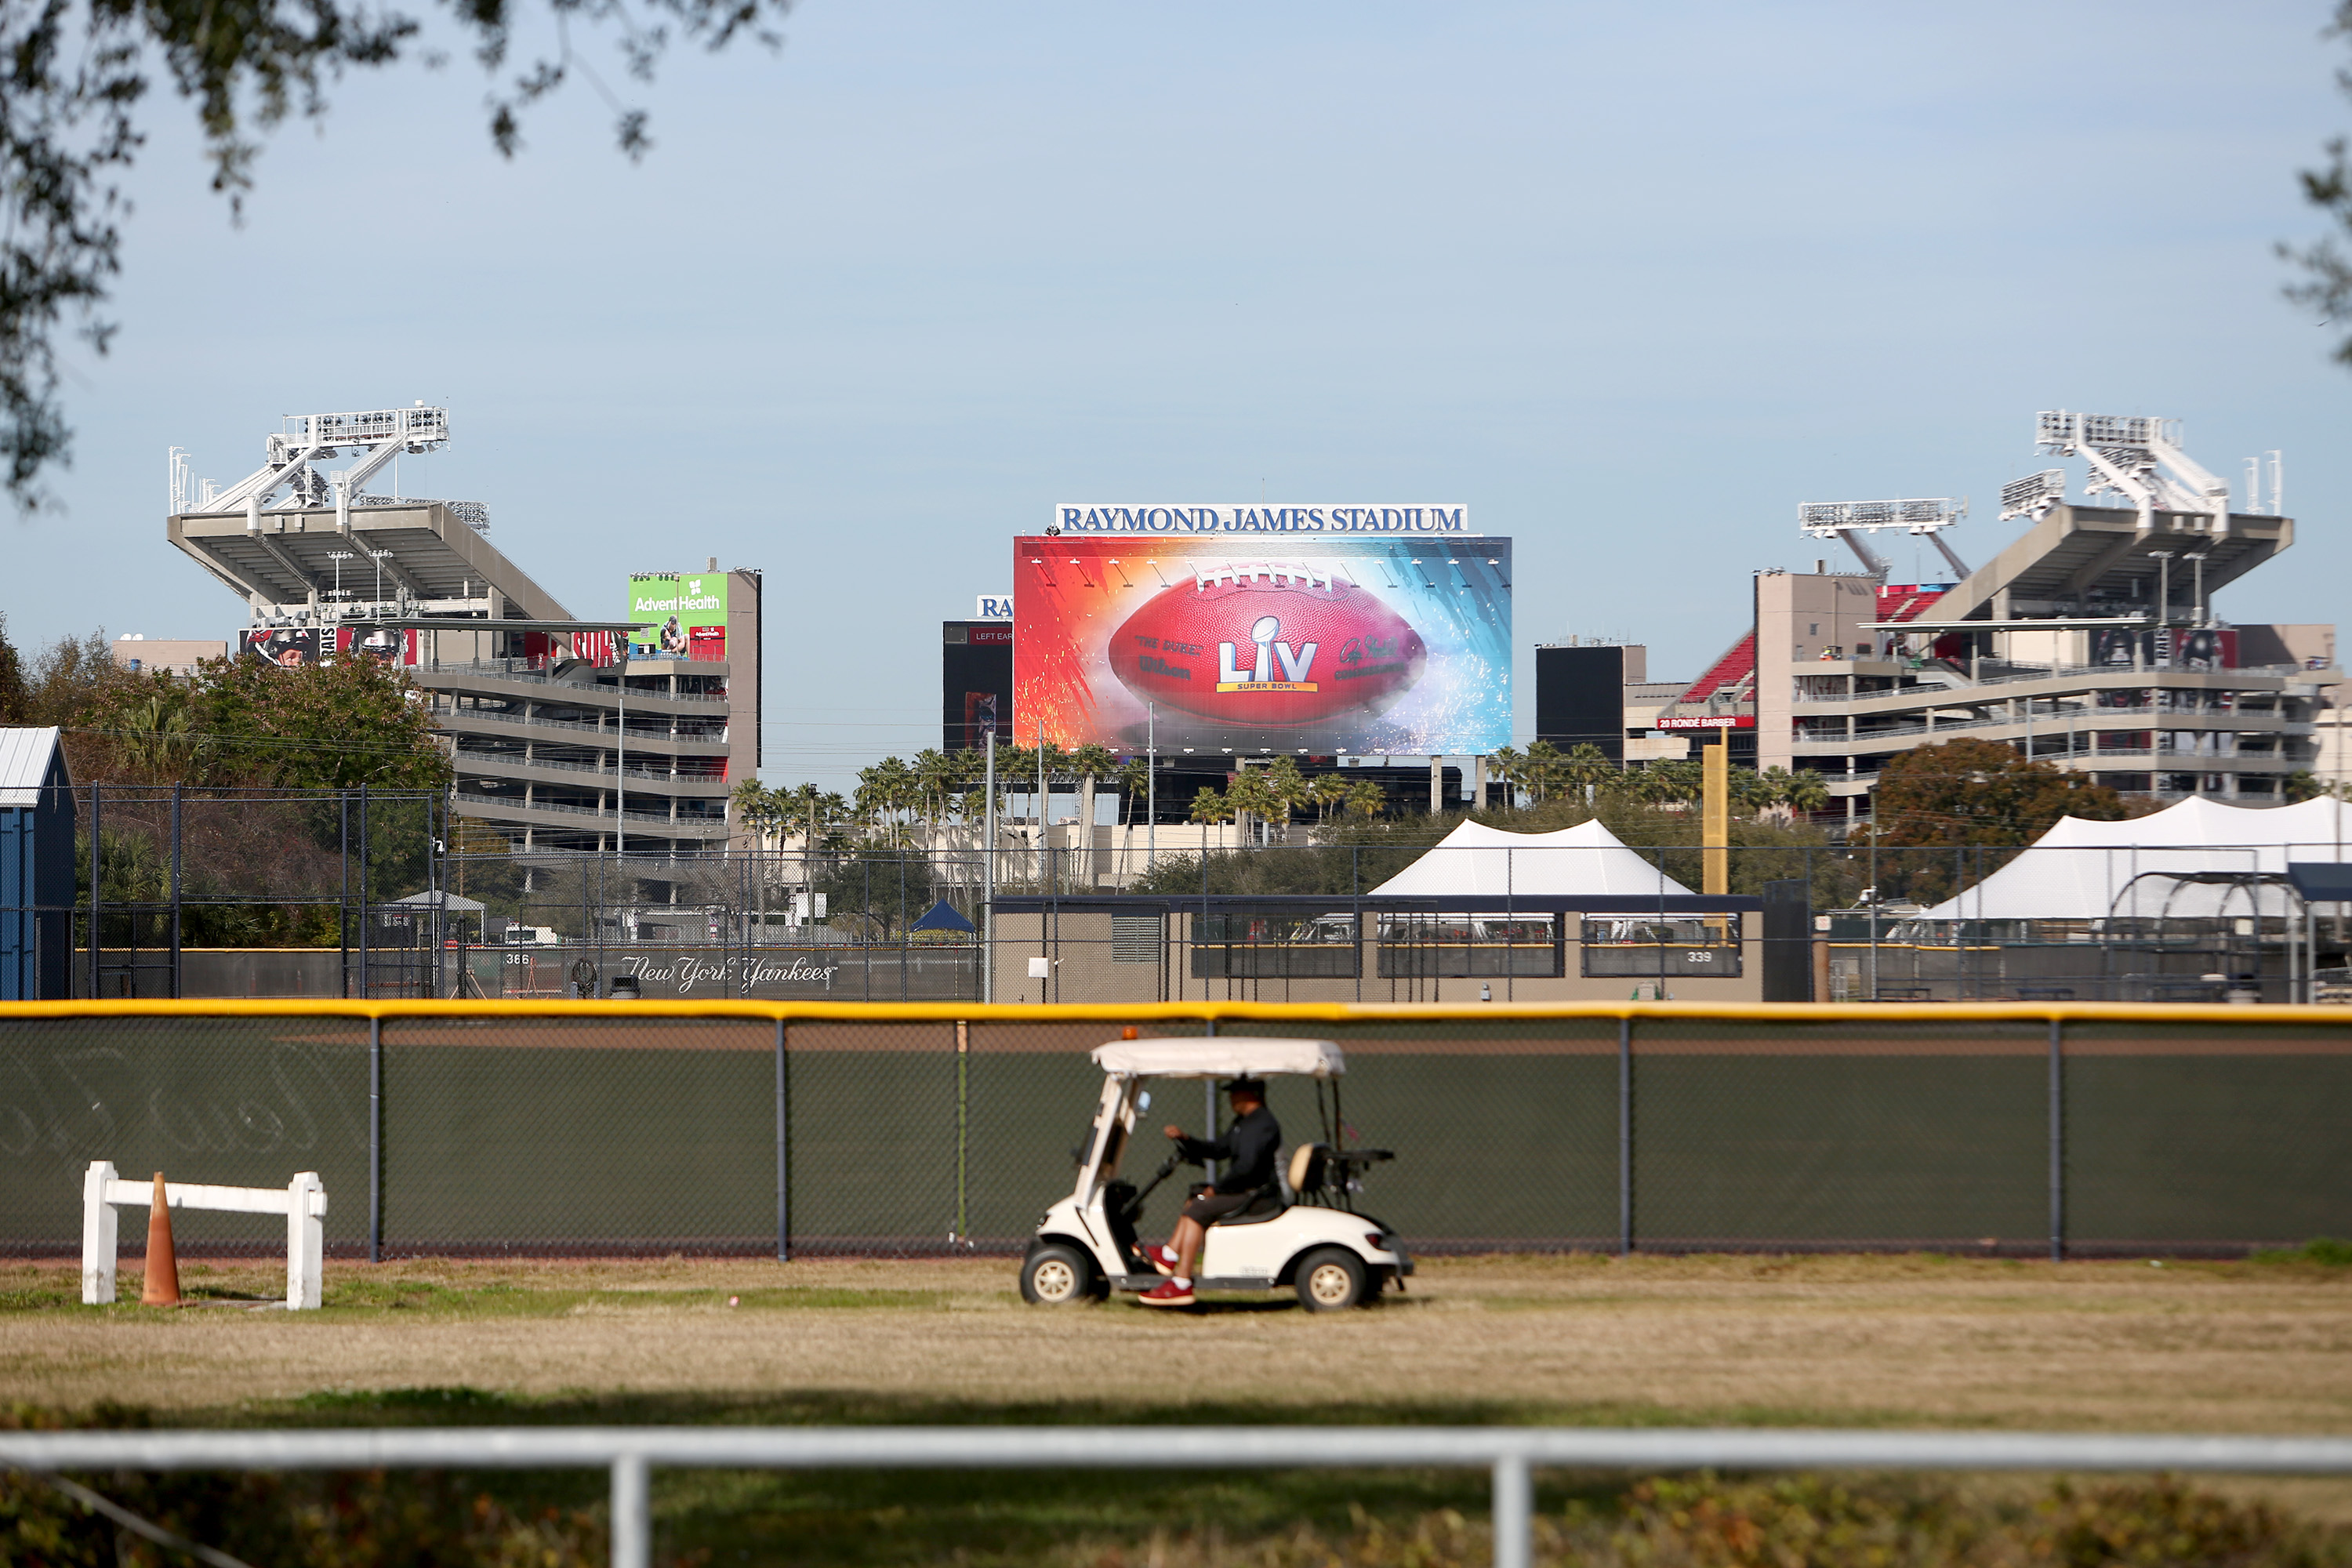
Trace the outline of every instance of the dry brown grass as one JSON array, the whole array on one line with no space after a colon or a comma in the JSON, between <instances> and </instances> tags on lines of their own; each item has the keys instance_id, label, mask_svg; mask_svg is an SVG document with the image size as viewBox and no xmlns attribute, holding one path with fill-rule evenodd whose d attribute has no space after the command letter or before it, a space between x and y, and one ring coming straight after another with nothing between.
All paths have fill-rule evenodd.
<instances>
[{"instance_id":1,"label":"dry brown grass","mask_svg":"<svg viewBox=\"0 0 2352 1568\"><path fill-rule=\"evenodd\" d=\"M771 1412L840 1399L873 1411L1059 1405L1108 1415L1150 1407L1215 1415L1336 1408L1496 1419L1876 1423L2339 1433L2352 1425L2352 1271L2246 1265L2041 1263L1913 1258L1518 1258L1429 1260L1407 1296L1333 1319L1239 1297L1194 1315L1156 1315L1124 1303L1055 1311L1024 1308L1008 1261L331 1262L327 1312L80 1309L70 1264L0 1264L0 1398L75 1408L109 1398L181 1415L260 1414L328 1392L461 1386L530 1402L662 1398ZM268 1266L189 1264L184 1283L216 1292L275 1293L283 1277Z\"/></svg>"}]
</instances>

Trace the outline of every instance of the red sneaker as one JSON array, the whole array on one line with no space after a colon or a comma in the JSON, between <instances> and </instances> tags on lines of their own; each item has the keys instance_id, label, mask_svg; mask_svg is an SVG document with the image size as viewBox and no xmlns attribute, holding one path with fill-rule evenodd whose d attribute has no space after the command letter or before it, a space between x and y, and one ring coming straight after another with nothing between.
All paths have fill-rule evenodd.
<instances>
[{"instance_id":1,"label":"red sneaker","mask_svg":"<svg viewBox=\"0 0 2352 1568\"><path fill-rule=\"evenodd\" d=\"M1181 1259L1172 1248L1162 1245L1149 1247L1142 1249L1146 1258L1161 1276L1172 1276Z\"/></svg>"},{"instance_id":2,"label":"red sneaker","mask_svg":"<svg viewBox=\"0 0 2352 1568\"><path fill-rule=\"evenodd\" d=\"M1150 1307L1169 1307L1192 1305L1195 1300L1193 1290L1188 1286L1180 1288L1171 1278L1138 1298L1139 1303Z\"/></svg>"}]
</instances>

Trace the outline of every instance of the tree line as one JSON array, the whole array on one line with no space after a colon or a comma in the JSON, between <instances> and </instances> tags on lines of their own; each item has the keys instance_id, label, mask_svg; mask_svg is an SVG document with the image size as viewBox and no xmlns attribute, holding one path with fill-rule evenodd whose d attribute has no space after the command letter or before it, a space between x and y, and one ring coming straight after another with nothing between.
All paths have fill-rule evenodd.
<instances>
[{"instance_id":1,"label":"tree line","mask_svg":"<svg viewBox=\"0 0 2352 1568\"><path fill-rule=\"evenodd\" d=\"M916 830L982 821L987 812L985 751L925 749L909 760L892 755L859 772L856 788L847 796L808 783L786 787L743 780L732 793L739 819L764 835L794 835L816 841L846 833L902 846ZM1601 792L1670 810L1696 805L1703 793L1702 763L1692 758L1620 765L1591 742L1562 751L1538 740L1523 752L1507 746L1484 759L1489 777L1511 789L1513 805L1540 805L1564 791L1580 791L1589 805ZM1309 776L1285 755L1264 765L1240 765L1223 789L1202 785L1183 807L1187 820L1198 824L1285 825L1310 813L1318 826L1397 816L1389 795L1374 779L1329 772ZM997 746L995 776L1000 814L1012 795L1035 794L1041 773L1047 787L1075 785L1081 796L1081 818L1092 821L1091 799L1101 789L1118 793L1122 821L1131 824L1144 807L1150 784L1149 763L1139 756L1123 760L1097 743L1066 750L1049 742L1041 747ZM1732 810L1749 816L1779 810L1801 818L1825 809L1832 798L1821 773L1779 767L1732 770L1728 778Z\"/></svg>"},{"instance_id":2,"label":"tree line","mask_svg":"<svg viewBox=\"0 0 2352 1568\"><path fill-rule=\"evenodd\" d=\"M284 668L252 658L210 659L185 675L120 666L104 632L60 639L27 657L12 644L0 616L0 725L57 726L73 784L103 790L94 839L86 793L77 824L79 899L86 904L94 879L106 910L100 934L103 945L126 945L134 934L128 906L168 900L176 791L184 945L337 945L338 909L307 900L340 896L349 852L353 883L363 863L372 896L394 896L422 888L432 841L424 792L438 792L453 775L423 697L401 671L363 658ZM296 794L364 786L388 794L366 813L363 838L335 795Z\"/></svg>"}]
</instances>

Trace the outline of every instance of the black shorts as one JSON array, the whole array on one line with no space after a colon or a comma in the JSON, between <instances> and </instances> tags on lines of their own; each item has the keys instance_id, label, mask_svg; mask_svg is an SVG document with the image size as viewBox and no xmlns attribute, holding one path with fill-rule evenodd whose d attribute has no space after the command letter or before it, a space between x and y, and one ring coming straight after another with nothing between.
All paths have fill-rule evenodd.
<instances>
[{"instance_id":1,"label":"black shorts","mask_svg":"<svg viewBox=\"0 0 2352 1568\"><path fill-rule=\"evenodd\" d=\"M1220 1194L1210 1192L1188 1202L1181 1211L1182 1215L1204 1226L1234 1214L1247 1206L1257 1194L1254 1193Z\"/></svg>"}]
</instances>

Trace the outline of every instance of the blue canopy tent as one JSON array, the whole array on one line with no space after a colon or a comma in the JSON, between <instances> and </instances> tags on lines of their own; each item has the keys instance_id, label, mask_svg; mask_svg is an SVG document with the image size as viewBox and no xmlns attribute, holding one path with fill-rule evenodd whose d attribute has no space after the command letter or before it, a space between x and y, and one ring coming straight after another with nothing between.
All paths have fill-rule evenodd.
<instances>
[{"instance_id":1,"label":"blue canopy tent","mask_svg":"<svg viewBox=\"0 0 2352 1568\"><path fill-rule=\"evenodd\" d=\"M909 927L910 931L942 931L977 934L977 927L942 899Z\"/></svg>"}]
</instances>

